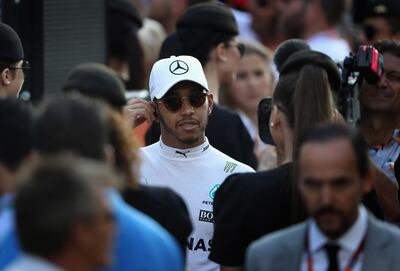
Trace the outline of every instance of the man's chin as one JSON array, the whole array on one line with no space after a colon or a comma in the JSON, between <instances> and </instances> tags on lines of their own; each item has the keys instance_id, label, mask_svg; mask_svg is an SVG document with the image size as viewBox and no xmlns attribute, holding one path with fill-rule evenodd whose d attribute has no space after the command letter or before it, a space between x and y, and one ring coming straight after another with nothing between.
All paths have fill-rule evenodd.
<instances>
[{"instance_id":1,"label":"man's chin","mask_svg":"<svg viewBox=\"0 0 400 271\"><path fill-rule=\"evenodd\" d=\"M316 219L317 224L320 230L327 236L332 239L337 239L343 233L338 216L339 215L324 215L317 218Z\"/></svg>"}]
</instances>

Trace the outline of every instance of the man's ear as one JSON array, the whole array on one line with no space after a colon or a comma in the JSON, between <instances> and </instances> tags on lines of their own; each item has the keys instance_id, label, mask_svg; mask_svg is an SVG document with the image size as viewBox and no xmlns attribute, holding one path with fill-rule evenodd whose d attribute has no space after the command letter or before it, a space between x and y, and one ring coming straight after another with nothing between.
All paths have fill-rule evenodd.
<instances>
[{"instance_id":1,"label":"man's ear","mask_svg":"<svg viewBox=\"0 0 400 271\"><path fill-rule=\"evenodd\" d=\"M1 73L1 78L0 76L3 85L9 85L12 81L12 74L10 69L9 68L5 68Z\"/></svg>"},{"instance_id":2,"label":"man's ear","mask_svg":"<svg viewBox=\"0 0 400 271\"><path fill-rule=\"evenodd\" d=\"M207 96L208 104L208 115L211 115L213 108L213 94L209 93Z\"/></svg>"},{"instance_id":3,"label":"man's ear","mask_svg":"<svg viewBox=\"0 0 400 271\"><path fill-rule=\"evenodd\" d=\"M154 117L155 117L154 121L158 123L160 122L159 115L159 109L157 105L154 105Z\"/></svg>"},{"instance_id":4,"label":"man's ear","mask_svg":"<svg viewBox=\"0 0 400 271\"><path fill-rule=\"evenodd\" d=\"M216 46L214 50L215 50L217 60L224 62L227 61L228 58L226 54L227 54L227 52L225 44L221 42Z\"/></svg>"}]
</instances>

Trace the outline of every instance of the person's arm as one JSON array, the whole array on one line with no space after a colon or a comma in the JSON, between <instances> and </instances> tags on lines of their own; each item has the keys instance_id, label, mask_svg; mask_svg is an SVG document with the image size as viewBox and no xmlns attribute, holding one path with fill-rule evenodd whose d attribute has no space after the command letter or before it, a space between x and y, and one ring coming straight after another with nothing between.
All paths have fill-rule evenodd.
<instances>
[{"instance_id":1,"label":"person's arm","mask_svg":"<svg viewBox=\"0 0 400 271\"><path fill-rule=\"evenodd\" d=\"M398 196L398 187L397 183L395 183L381 170L371 161L371 165L373 174L373 180L374 186L378 199L380 205L386 217L387 217L393 222L400 222L400 204Z\"/></svg>"}]
</instances>

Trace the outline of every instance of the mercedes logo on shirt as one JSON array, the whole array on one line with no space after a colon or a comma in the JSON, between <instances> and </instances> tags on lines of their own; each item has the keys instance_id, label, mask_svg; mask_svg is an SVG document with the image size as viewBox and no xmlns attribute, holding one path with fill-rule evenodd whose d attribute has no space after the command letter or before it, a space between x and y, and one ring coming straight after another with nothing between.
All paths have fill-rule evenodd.
<instances>
[{"instance_id":1,"label":"mercedes logo on shirt","mask_svg":"<svg viewBox=\"0 0 400 271\"><path fill-rule=\"evenodd\" d=\"M189 71L189 67L188 66L184 61L180 60L176 60L170 64L169 69L172 74L177 75L181 75L187 73Z\"/></svg>"}]
</instances>

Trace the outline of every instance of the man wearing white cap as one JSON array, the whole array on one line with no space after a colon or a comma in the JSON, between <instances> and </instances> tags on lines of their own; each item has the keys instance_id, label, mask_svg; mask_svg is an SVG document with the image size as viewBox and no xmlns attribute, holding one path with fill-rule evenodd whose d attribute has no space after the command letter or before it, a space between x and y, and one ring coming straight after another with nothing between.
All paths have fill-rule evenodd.
<instances>
[{"instance_id":1,"label":"man wearing white cap","mask_svg":"<svg viewBox=\"0 0 400 271\"><path fill-rule=\"evenodd\" d=\"M187 247L188 249L187 270L219 270L219 266L207 258L212 245L213 225L213 200L215 191L228 175L235 173L255 171L253 169L229 157L211 146L205 136L205 132L208 116L211 112L213 104L213 96L209 92L208 85L201 64L196 58L189 56L172 57L160 60L154 64L150 76L150 95L155 112L155 119L160 122L161 130L161 137L159 142L141 149L142 162L142 182L151 185L168 186L183 197L186 202L194 226L194 230L189 238Z\"/></svg>"}]
</instances>

